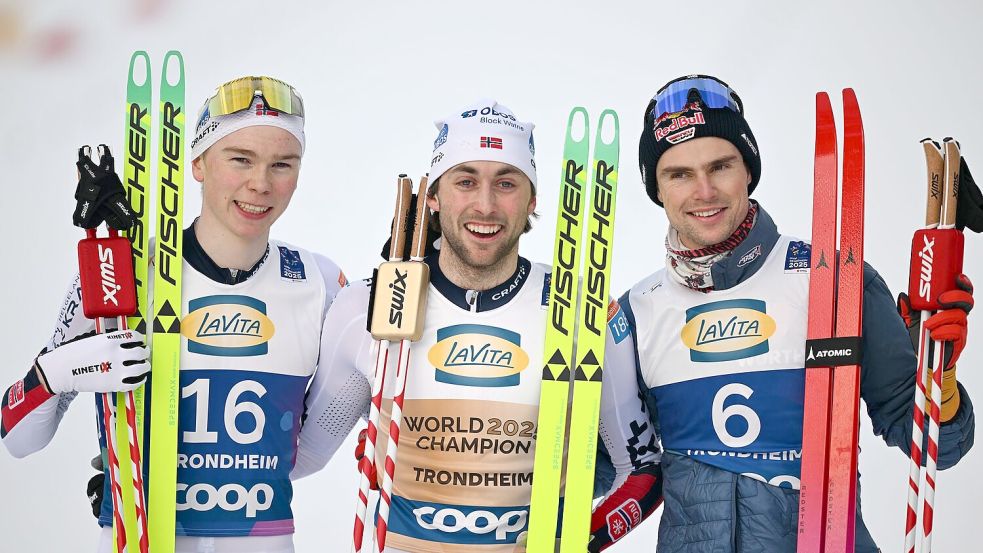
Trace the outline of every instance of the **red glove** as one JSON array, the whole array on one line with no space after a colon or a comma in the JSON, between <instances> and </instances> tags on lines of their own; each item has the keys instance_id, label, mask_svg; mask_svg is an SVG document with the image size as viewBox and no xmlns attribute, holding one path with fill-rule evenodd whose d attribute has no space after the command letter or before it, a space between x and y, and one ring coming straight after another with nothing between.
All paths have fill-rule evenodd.
<instances>
[{"instance_id":1,"label":"red glove","mask_svg":"<svg viewBox=\"0 0 983 553\"><path fill-rule=\"evenodd\" d=\"M378 476L375 464L365 457L365 449L367 437L367 428L360 430L358 437L358 443L354 452L356 460L358 461L358 468L361 473L363 464L364 463L369 463L371 464L369 481L371 490L378 490Z\"/></svg>"},{"instance_id":2,"label":"red glove","mask_svg":"<svg viewBox=\"0 0 983 553\"><path fill-rule=\"evenodd\" d=\"M944 369L948 370L954 367L967 341L967 316L974 304L973 295L973 286L967 275L961 274L956 279L956 289L946 291L939 295L938 302L942 308L924 322L924 327L929 330L931 339L945 342L945 358Z\"/></svg>"}]
</instances>

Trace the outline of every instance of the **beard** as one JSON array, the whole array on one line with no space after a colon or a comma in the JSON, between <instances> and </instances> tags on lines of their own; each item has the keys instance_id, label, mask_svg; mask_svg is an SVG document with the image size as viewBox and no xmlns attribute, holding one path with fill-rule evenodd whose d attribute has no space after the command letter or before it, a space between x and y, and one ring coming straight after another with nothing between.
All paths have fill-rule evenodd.
<instances>
[{"instance_id":1,"label":"beard","mask_svg":"<svg viewBox=\"0 0 983 553\"><path fill-rule=\"evenodd\" d=\"M483 246L467 242L463 234L469 232L461 226L451 227L441 219L441 252L449 254L452 262L461 273L474 274L484 271L497 269L506 263L514 263L514 257L517 252L517 245L522 232L517 232L503 227L499 232L511 232L512 234L495 244Z\"/></svg>"}]
</instances>

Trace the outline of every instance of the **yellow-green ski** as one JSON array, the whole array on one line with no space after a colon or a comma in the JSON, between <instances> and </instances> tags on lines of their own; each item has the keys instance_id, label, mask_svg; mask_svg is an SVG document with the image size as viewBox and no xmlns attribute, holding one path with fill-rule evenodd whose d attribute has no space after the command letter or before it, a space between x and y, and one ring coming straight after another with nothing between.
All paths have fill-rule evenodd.
<instances>
[{"instance_id":1,"label":"yellow-green ski","mask_svg":"<svg viewBox=\"0 0 983 553\"><path fill-rule=\"evenodd\" d=\"M128 201L135 215L135 223L126 233L133 251L137 304L137 312L127 319L127 326L146 335L146 316L148 304L148 230L150 226L150 211L146 192L150 184L149 161L151 150L151 117L150 113L152 92L151 67L148 53L138 50L131 57L128 74L125 110L125 129L123 146L124 158L124 181ZM120 462L119 469L122 494L122 506L125 529L131 543L129 551L138 551L136 545L139 534L138 529L136 500L133 487L129 483L134 481L131 462ZM143 440L144 400L145 386L133 391L136 425L136 437L140 452L146 453ZM129 444L127 420L124 415L126 394L118 392L116 401L117 409L116 426L117 444Z\"/></svg>"},{"instance_id":2,"label":"yellow-green ski","mask_svg":"<svg viewBox=\"0 0 983 553\"><path fill-rule=\"evenodd\" d=\"M160 95L157 194L157 218L154 272L154 289L152 333L151 413L150 424L148 521L150 532L150 550L154 553L173 553L175 548L175 525L179 387L179 365L181 345L180 325L182 306L181 288L182 256L184 156L185 139L184 64L180 52L171 51L166 54L162 65ZM170 73L176 82L172 84L167 78Z\"/></svg>"},{"instance_id":3,"label":"yellow-green ski","mask_svg":"<svg viewBox=\"0 0 983 553\"><path fill-rule=\"evenodd\" d=\"M564 456L564 442L570 382L571 365L574 358L574 340L578 282L580 278L580 248L583 223L582 219L584 191L586 185L589 149L589 121L586 109L577 106L570 113L566 131L552 274L551 278L544 349L544 364L538 420L533 482L527 548L531 552L549 552L554 551Z\"/></svg>"},{"instance_id":4,"label":"yellow-green ski","mask_svg":"<svg viewBox=\"0 0 983 553\"><path fill-rule=\"evenodd\" d=\"M591 192L586 224L587 240L584 255L584 277L581 282L579 313L576 338L576 366L572 376L572 393L562 526L561 553L581 553L586 551L589 538L594 476L608 312L617 186L619 167L619 120L614 110L605 110L600 117L594 142ZM602 141L606 124L613 127L612 140L607 143Z\"/></svg>"}]
</instances>

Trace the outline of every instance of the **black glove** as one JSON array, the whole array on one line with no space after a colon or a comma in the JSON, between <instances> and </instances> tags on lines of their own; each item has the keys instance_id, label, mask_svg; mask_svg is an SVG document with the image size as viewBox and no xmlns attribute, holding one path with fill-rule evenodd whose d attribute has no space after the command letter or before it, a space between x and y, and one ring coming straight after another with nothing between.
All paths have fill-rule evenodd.
<instances>
[{"instance_id":1,"label":"black glove","mask_svg":"<svg viewBox=\"0 0 983 553\"><path fill-rule=\"evenodd\" d=\"M961 230L965 228L977 233L983 232L983 194L973 179L965 159L961 158L959 185L957 204L956 227Z\"/></svg>"},{"instance_id":2,"label":"black glove","mask_svg":"<svg viewBox=\"0 0 983 553\"><path fill-rule=\"evenodd\" d=\"M75 195L77 203L72 222L81 228L90 229L98 227L103 221L116 230L125 230L133 225L135 217L127 200L124 188L114 169L114 160L107 146L101 144L98 149L99 153L99 161L98 166L90 157L91 149L87 146L79 148L77 166L79 180Z\"/></svg>"},{"instance_id":3,"label":"black glove","mask_svg":"<svg viewBox=\"0 0 983 553\"><path fill-rule=\"evenodd\" d=\"M94 469L101 471L92 477L88 482L86 491L92 512L94 517L99 518L102 506L105 477L102 466L102 460L101 456L94 457L91 463Z\"/></svg>"}]
</instances>

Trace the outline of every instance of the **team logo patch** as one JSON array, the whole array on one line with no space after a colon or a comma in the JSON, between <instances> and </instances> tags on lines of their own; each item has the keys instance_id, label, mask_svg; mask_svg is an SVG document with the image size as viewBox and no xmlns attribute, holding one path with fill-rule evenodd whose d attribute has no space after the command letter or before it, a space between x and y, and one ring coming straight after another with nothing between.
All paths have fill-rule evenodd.
<instances>
[{"instance_id":1,"label":"team logo patch","mask_svg":"<svg viewBox=\"0 0 983 553\"><path fill-rule=\"evenodd\" d=\"M428 351L428 359L435 368L435 379L439 382L457 385L480 387L506 387L515 386L520 383L520 374L529 365L529 355L521 347L520 334L511 331L486 325L464 324L437 329L437 343Z\"/></svg>"},{"instance_id":2,"label":"team logo patch","mask_svg":"<svg viewBox=\"0 0 983 553\"><path fill-rule=\"evenodd\" d=\"M25 397L25 387L23 379L21 379L14 384L8 391L8 396L7 407L12 409L24 401Z\"/></svg>"},{"instance_id":3,"label":"team logo patch","mask_svg":"<svg viewBox=\"0 0 983 553\"><path fill-rule=\"evenodd\" d=\"M641 523L642 517L642 511L638 502L634 499L629 499L613 511L607 515L606 519L609 535L612 541L616 541L626 535L630 529Z\"/></svg>"},{"instance_id":4,"label":"team logo patch","mask_svg":"<svg viewBox=\"0 0 983 553\"><path fill-rule=\"evenodd\" d=\"M801 241L791 241L788 246L784 268L785 273L804 273L809 272L811 256L811 244Z\"/></svg>"},{"instance_id":5,"label":"team logo patch","mask_svg":"<svg viewBox=\"0 0 983 553\"><path fill-rule=\"evenodd\" d=\"M278 246L280 254L280 258L281 278L292 281L301 281L306 280L305 266L300 256L299 252L287 248L283 246Z\"/></svg>"},{"instance_id":6,"label":"team logo patch","mask_svg":"<svg viewBox=\"0 0 983 553\"><path fill-rule=\"evenodd\" d=\"M737 265L739 267L743 267L749 264L762 255L762 247L759 243L758 245L756 245L739 259Z\"/></svg>"},{"instance_id":7,"label":"team logo patch","mask_svg":"<svg viewBox=\"0 0 983 553\"><path fill-rule=\"evenodd\" d=\"M272 320L267 317L266 303L251 297L239 295L216 295L189 300L189 314L181 321L181 333L188 341L188 352L206 355L228 357L264 355L268 353L268 342L273 337L275 330Z\"/></svg>"},{"instance_id":8,"label":"team logo patch","mask_svg":"<svg viewBox=\"0 0 983 553\"><path fill-rule=\"evenodd\" d=\"M442 128L434 142L434 146L433 149L436 150L446 142L449 128L447 124L445 123Z\"/></svg>"},{"instance_id":9,"label":"team logo patch","mask_svg":"<svg viewBox=\"0 0 983 553\"><path fill-rule=\"evenodd\" d=\"M662 140L663 138L670 137L670 142L674 144L692 137L692 133L695 133L695 126L700 125L705 125L705 119L702 111L692 109L692 104L679 112L664 115L655 122L655 127L654 132L657 142ZM690 127L691 135L682 137L682 133L677 133L677 131ZM667 120L673 121L668 125L662 126L662 123ZM690 111L695 112L691 115L682 115Z\"/></svg>"},{"instance_id":10,"label":"team logo patch","mask_svg":"<svg viewBox=\"0 0 983 553\"><path fill-rule=\"evenodd\" d=\"M628 320L620 305L616 300L612 300L608 307L608 327L616 344L623 341L630 334Z\"/></svg>"},{"instance_id":11,"label":"team logo patch","mask_svg":"<svg viewBox=\"0 0 983 553\"><path fill-rule=\"evenodd\" d=\"M765 301L749 299L737 299L713 302L688 309L686 313L687 321L680 334L682 341L690 350L690 359L695 362L719 362L752 357L769 351L768 339L773 335L776 329L776 322L766 312Z\"/></svg>"}]
</instances>

